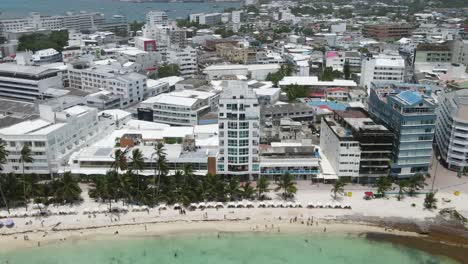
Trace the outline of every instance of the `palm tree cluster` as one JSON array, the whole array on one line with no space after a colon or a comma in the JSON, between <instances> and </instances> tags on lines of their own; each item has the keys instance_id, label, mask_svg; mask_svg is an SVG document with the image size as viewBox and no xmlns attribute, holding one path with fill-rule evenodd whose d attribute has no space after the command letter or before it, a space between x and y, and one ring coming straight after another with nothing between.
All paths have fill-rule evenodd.
<instances>
[{"instance_id":1,"label":"palm tree cluster","mask_svg":"<svg viewBox=\"0 0 468 264\"><path fill-rule=\"evenodd\" d=\"M92 187L89 193L91 198L109 203L110 208L113 202L122 201L128 204L138 204L154 206L159 203L166 203L170 204L179 203L186 205L193 203L205 201L232 201L256 198L265 199L269 183L265 177L260 177L257 183L257 188L253 188L251 182L240 183L239 177L222 177L218 175L209 174L205 176L194 174L192 168L189 164L181 171L175 171L174 175L169 175L165 149L163 143L159 143L155 146L152 158L154 172L152 176L145 176L139 175L144 167L144 159L140 149L134 149L129 156L128 150L115 150L111 169L104 175L99 175L93 178Z\"/></svg>"},{"instance_id":2,"label":"palm tree cluster","mask_svg":"<svg viewBox=\"0 0 468 264\"><path fill-rule=\"evenodd\" d=\"M24 144L20 153L20 158L23 173L19 175L12 173L0 175L0 193L1 197L0 206L8 209L12 207L25 206L27 211L27 205L31 200L37 203L42 203L46 204L55 203L73 203L80 200L81 189L78 184L78 180L72 176L69 172L65 174L61 177L52 181L41 181L41 177L35 174L25 174L25 163L32 163L33 161L31 150L28 144ZM9 153L5 148L5 142L0 140L0 169L6 164Z\"/></svg>"},{"instance_id":3,"label":"palm tree cluster","mask_svg":"<svg viewBox=\"0 0 468 264\"><path fill-rule=\"evenodd\" d=\"M399 180L397 183L399 190L397 198L400 200L404 197L405 194L408 194L410 196L414 196L418 193L416 192L421 189L426 185L424 175L419 173L417 173L408 179Z\"/></svg>"}]
</instances>

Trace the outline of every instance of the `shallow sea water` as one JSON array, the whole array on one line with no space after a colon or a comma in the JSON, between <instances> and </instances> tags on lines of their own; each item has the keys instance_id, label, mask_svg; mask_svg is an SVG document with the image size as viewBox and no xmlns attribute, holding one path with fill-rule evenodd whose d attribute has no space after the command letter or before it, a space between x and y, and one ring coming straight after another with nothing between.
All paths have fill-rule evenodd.
<instances>
[{"instance_id":1,"label":"shallow sea water","mask_svg":"<svg viewBox=\"0 0 468 264\"><path fill-rule=\"evenodd\" d=\"M304 235L280 234L233 234L222 233L218 239L217 234L199 234L166 236L111 240L69 241L56 245L51 245L38 248L13 251L6 254L0 254L0 263L19 264L79 264L83 263L94 264L147 264L152 263L217 264L239 264L243 263L268 264L291 263L297 264L306 263L338 264L343 263L413 264L418 263L430 264L441 263L456 263L444 257L434 256L421 251L383 242L377 242L354 236L343 236L332 234L323 235L317 234Z\"/></svg>"}]
</instances>

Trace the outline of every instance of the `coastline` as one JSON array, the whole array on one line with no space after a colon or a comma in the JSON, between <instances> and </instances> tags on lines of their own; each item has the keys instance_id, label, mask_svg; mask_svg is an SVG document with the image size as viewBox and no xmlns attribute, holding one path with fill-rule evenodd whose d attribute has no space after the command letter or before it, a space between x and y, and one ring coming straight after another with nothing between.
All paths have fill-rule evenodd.
<instances>
[{"instance_id":1,"label":"coastline","mask_svg":"<svg viewBox=\"0 0 468 264\"><path fill-rule=\"evenodd\" d=\"M243 218L232 218L230 219L221 219L179 220L144 222L94 226L48 230L39 229L9 234L2 234L0 241L0 254L18 250L57 245L63 243L99 240L142 239L151 237L201 234L214 236L225 233L289 234L302 234L351 235L362 237L372 241L387 242L412 248L427 252L431 254L445 256L463 264L466 259L468 248L468 237L457 234L440 231L424 234L412 224L400 224L400 229L391 227L394 219L388 222L384 218L379 222L371 221L357 221L350 218L346 220L316 219L313 225L307 225L301 217L295 223L293 218L288 219L270 218L257 219ZM23 239L26 234L29 240Z\"/></svg>"}]
</instances>

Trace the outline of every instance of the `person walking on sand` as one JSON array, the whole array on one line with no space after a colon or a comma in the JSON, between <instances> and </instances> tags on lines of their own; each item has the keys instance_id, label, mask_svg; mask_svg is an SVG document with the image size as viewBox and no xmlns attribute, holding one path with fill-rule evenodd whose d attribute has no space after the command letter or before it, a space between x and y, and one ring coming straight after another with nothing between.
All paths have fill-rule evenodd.
<instances>
[{"instance_id":1,"label":"person walking on sand","mask_svg":"<svg viewBox=\"0 0 468 264\"><path fill-rule=\"evenodd\" d=\"M323 233L324 231L325 233L327 229L326 228L325 226Z\"/></svg>"}]
</instances>

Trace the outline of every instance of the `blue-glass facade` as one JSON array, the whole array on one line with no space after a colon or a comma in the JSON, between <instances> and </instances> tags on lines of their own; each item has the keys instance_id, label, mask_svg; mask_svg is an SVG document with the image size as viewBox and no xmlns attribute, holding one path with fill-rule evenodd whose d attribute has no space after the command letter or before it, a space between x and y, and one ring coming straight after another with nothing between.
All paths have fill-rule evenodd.
<instances>
[{"instance_id":1,"label":"blue-glass facade","mask_svg":"<svg viewBox=\"0 0 468 264\"><path fill-rule=\"evenodd\" d=\"M430 87L422 85L402 83L385 83L372 83L369 99L369 112L376 122L379 122L386 126L390 131L394 133L394 139L393 154L391 168L391 175L403 178L411 176L418 172L427 173L432 153L432 144L434 136L436 119L436 105L430 95L432 91Z\"/></svg>"}]
</instances>

